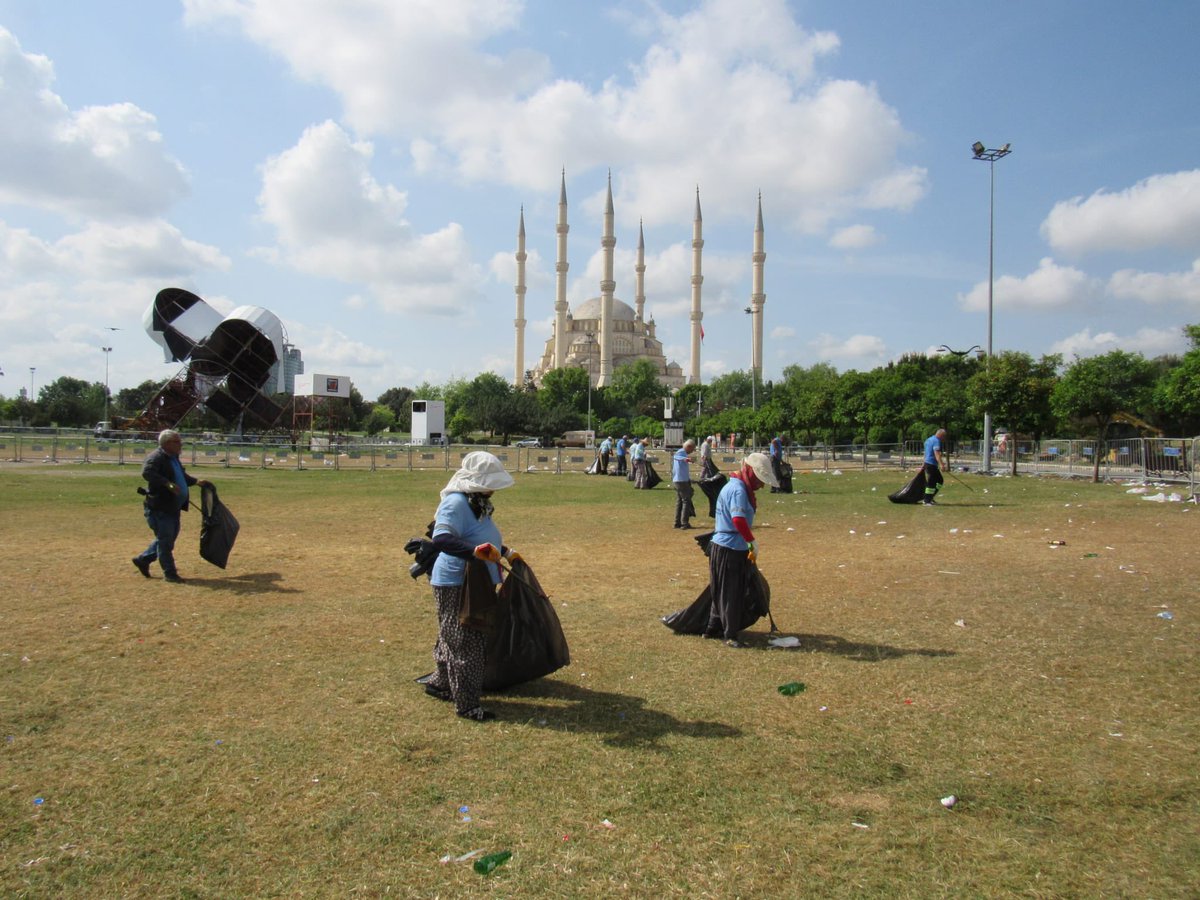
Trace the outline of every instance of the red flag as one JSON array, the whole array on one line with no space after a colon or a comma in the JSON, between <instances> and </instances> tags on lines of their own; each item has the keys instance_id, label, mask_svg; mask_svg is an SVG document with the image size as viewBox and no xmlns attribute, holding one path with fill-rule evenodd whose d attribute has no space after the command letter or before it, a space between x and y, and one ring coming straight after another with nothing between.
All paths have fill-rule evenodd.
<instances>
[{"instance_id":1,"label":"red flag","mask_svg":"<svg viewBox=\"0 0 1200 900\"><path fill-rule=\"evenodd\" d=\"M705 334L702 323L700 326L700 334L702 342L703 342L705 335Z\"/></svg>"}]
</instances>

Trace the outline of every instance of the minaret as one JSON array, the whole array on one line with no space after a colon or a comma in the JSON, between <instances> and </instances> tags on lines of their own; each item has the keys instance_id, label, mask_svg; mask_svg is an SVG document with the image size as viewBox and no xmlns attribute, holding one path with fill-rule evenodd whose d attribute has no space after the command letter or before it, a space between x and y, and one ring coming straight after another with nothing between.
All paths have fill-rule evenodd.
<instances>
[{"instance_id":1,"label":"minaret","mask_svg":"<svg viewBox=\"0 0 1200 900\"><path fill-rule=\"evenodd\" d=\"M640 327L644 322L644 313L645 297L644 293L645 255L644 239L642 223L639 220L639 237L635 270L636 279L635 322Z\"/></svg>"},{"instance_id":2,"label":"minaret","mask_svg":"<svg viewBox=\"0 0 1200 900\"><path fill-rule=\"evenodd\" d=\"M693 273L691 279L692 288L691 325L691 370L688 380L689 384L700 384L700 361L702 330L701 288L703 280L702 271L702 250L704 242L702 236L702 220L698 185L697 187L692 246L693 250Z\"/></svg>"},{"instance_id":3,"label":"minaret","mask_svg":"<svg viewBox=\"0 0 1200 900\"><path fill-rule=\"evenodd\" d=\"M612 352L613 348L612 317L613 299L615 287L614 274L614 250L616 241L614 231L614 212L611 185L611 170L608 176L608 183L604 222L604 228L601 244L603 251L603 278L600 285L601 295L600 350L600 372L596 384L597 388L610 385L612 373Z\"/></svg>"},{"instance_id":4,"label":"minaret","mask_svg":"<svg viewBox=\"0 0 1200 900\"><path fill-rule=\"evenodd\" d=\"M764 284L763 280L765 256L764 247L764 233L760 192L758 196L757 218L753 241L751 310L752 326L752 376L761 381L763 362L762 352L763 346L763 309L766 298L763 290Z\"/></svg>"},{"instance_id":5,"label":"minaret","mask_svg":"<svg viewBox=\"0 0 1200 900\"><path fill-rule=\"evenodd\" d=\"M561 369L564 365L567 353L569 338L567 332L566 319L568 308L566 296L569 264L567 260L567 238L569 230L567 219L567 202L565 188L565 167L562 176L557 224L556 228L557 240L555 321L553 369Z\"/></svg>"},{"instance_id":6,"label":"minaret","mask_svg":"<svg viewBox=\"0 0 1200 900\"><path fill-rule=\"evenodd\" d=\"M515 359L514 386L518 391L524 386L524 333L526 322L524 315L526 289L526 238L522 205L519 223L516 259L517 265L517 278L515 287L516 303L516 315L514 320L515 332Z\"/></svg>"}]
</instances>

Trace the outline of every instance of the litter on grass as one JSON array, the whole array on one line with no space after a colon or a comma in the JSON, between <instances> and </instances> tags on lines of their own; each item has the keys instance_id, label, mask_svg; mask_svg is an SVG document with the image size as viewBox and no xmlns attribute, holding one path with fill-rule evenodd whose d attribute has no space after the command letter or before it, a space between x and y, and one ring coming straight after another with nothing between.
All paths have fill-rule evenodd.
<instances>
[{"instance_id":1,"label":"litter on grass","mask_svg":"<svg viewBox=\"0 0 1200 900\"><path fill-rule=\"evenodd\" d=\"M784 636L786 637L772 638L767 642L771 646L783 648L794 648L800 646L800 639L795 636Z\"/></svg>"}]
</instances>

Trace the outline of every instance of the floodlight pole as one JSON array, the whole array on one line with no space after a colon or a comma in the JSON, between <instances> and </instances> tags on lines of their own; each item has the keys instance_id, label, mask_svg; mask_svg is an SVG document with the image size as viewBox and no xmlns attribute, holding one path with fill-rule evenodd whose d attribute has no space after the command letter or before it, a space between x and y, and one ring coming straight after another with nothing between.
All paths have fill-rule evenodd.
<instances>
[{"instance_id":1,"label":"floodlight pole","mask_svg":"<svg viewBox=\"0 0 1200 900\"><path fill-rule=\"evenodd\" d=\"M754 311L752 307L745 307L744 312L751 317L751 364L752 388L752 411L756 414L757 407L756 396L757 374L757 368L755 364L754 341L755 336L754 323ZM751 449L757 446L756 422L752 434L752 438Z\"/></svg>"},{"instance_id":2,"label":"floodlight pole","mask_svg":"<svg viewBox=\"0 0 1200 900\"><path fill-rule=\"evenodd\" d=\"M587 360L587 382L588 412L587 417L588 439L594 443L594 436L592 433L592 411L591 392L592 386L591 379L592 357L592 346L594 339L593 333L587 332L588 355Z\"/></svg>"},{"instance_id":3,"label":"floodlight pole","mask_svg":"<svg viewBox=\"0 0 1200 900\"><path fill-rule=\"evenodd\" d=\"M109 356L113 348L111 347L103 347L101 348L105 355L105 379L104 412L103 420L109 424ZM107 423L105 427L110 427Z\"/></svg>"},{"instance_id":4,"label":"floodlight pole","mask_svg":"<svg viewBox=\"0 0 1200 900\"><path fill-rule=\"evenodd\" d=\"M30 402L36 402L35 398L34 389L34 378L36 367L31 366L29 369L31 378L30 389Z\"/></svg>"},{"instance_id":5,"label":"floodlight pole","mask_svg":"<svg viewBox=\"0 0 1200 900\"><path fill-rule=\"evenodd\" d=\"M989 162L990 180L989 215L989 265L987 323L986 369L990 372L990 365L993 352L993 302L994 278L994 161L1011 154L1011 144L1006 144L998 149L986 149L982 143L976 142L973 146L974 159ZM983 471L991 473L991 455L992 427L990 410L985 410L983 428Z\"/></svg>"}]
</instances>

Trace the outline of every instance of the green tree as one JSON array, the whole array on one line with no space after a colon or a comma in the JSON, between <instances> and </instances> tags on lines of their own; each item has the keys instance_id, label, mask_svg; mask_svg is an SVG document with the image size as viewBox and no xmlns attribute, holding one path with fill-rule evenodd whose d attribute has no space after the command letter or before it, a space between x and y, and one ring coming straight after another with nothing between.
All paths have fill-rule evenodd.
<instances>
[{"instance_id":1,"label":"green tree","mask_svg":"<svg viewBox=\"0 0 1200 900\"><path fill-rule=\"evenodd\" d=\"M1183 329L1193 346L1175 366L1159 377L1153 392L1154 405L1167 420L1166 424L1170 426L1168 433L1195 434L1200 430L1200 325L1187 325Z\"/></svg>"},{"instance_id":2,"label":"green tree","mask_svg":"<svg viewBox=\"0 0 1200 900\"><path fill-rule=\"evenodd\" d=\"M1056 422L1051 400L1062 360L1060 355L1044 356L1036 363L1031 355L1013 351L1006 351L992 357L990 364L976 372L967 383L967 393L973 414L980 418L987 409L997 422L1005 424L1013 433L1029 433L1037 441ZM1011 475L1017 476L1016 440L1011 457Z\"/></svg>"},{"instance_id":3,"label":"green tree","mask_svg":"<svg viewBox=\"0 0 1200 900\"><path fill-rule=\"evenodd\" d=\"M704 407L715 412L742 407L751 407L754 397L750 372L737 370L714 378L708 386L704 396Z\"/></svg>"},{"instance_id":4,"label":"green tree","mask_svg":"<svg viewBox=\"0 0 1200 900\"><path fill-rule=\"evenodd\" d=\"M830 443L836 445L839 439L845 437L852 443L866 440L869 406L867 397L872 381L872 374L849 369L839 380L833 415L834 429Z\"/></svg>"},{"instance_id":5,"label":"green tree","mask_svg":"<svg viewBox=\"0 0 1200 900\"><path fill-rule=\"evenodd\" d=\"M791 417L787 430L798 439L803 434L804 443L811 445L816 442L818 435L825 440L830 440L838 391L839 376L834 367L826 363L819 363L807 369L799 366L785 367L779 393L783 395Z\"/></svg>"},{"instance_id":6,"label":"green tree","mask_svg":"<svg viewBox=\"0 0 1200 900\"><path fill-rule=\"evenodd\" d=\"M401 431L411 432L411 402L414 397L414 393L412 389L405 387L393 387L381 393L377 399L375 404L382 404L392 411L395 428Z\"/></svg>"},{"instance_id":7,"label":"green tree","mask_svg":"<svg viewBox=\"0 0 1200 900\"><path fill-rule=\"evenodd\" d=\"M363 429L367 435L374 436L390 429L396 423L396 415L390 407L381 403L376 403L363 421Z\"/></svg>"},{"instance_id":8,"label":"green tree","mask_svg":"<svg viewBox=\"0 0 1200 900\"><path fill-rule=\"evenodd\" d=\"M1050 404L1061 419L1087 420L1095 425L1098 444L1094 460L1093 481L1098 483L1100 461L1105 451L1108 427L1117 412L1137 413L1148 399L1153 383L1153 367L1142 356L1115 349L1106 355L1075 360L1066 370L1053 389Z\"/></svg>"},{"instance_id":9,"label":"green tree","mask_svg":"<svg viewBox=\"0 0 1200 900\"><path fill-rule=\"evenodd\" d=\"M701 414L704 390L704 386L692 383L681 386L675 393L675 416L677 420L686 421L694 419Z\"/></svg>"},{"instance_id":10,"label":"green tree","mask_svg":"<svg viewBox=\"0 0 1200 900\"><path fill-rule=\"evenodd\" d=\"M114 399L112 413L130 417L136 416L145 410L159 389L160 383L147 379L135 387L122 389L116 394Z\"/></svg>"},{"instance_id":11,"label":"green tree","mask_svg":"<svg viewBox=\"0 0 1200 900\"><path fill-rule=\"evenodd\" d=\"M52 422L61 427L87 427L95 424L103 417L105 389L102 383L90 383L68 376L63 376L40 389L38 402Z\"/></svg>"},{"instance_id":12,"label":"green tree","mask_svg":"<svg viewBox=\"0 0 1200 900\"><path fill-rule=\"evenodd\" d=\"M619 367L614 373L610 384L605 391L606 401L620 406L627 413L661 417L663 412L662 401L669 391L659 382L657 368L648 360L643 359Z\"/></svg>"},{"instance_id":13,"label":"green tree","mask_svg":"<svg viewBox=\"0 0 1200 900\"><path fill-rule=\"evenodd\" d=\"M513 389L507 381L494 373L486 372L477 376L466 386L462 396L462 407L479 429L486 430L492 438L499 432L504 433L511 429L514 423L514 408L512 402Z\"/></svg>"},{"instance_id":14,"label":"green tree","mask_svg":"<svg viewBox=\"0 0 1200 900\"><path fill-rule=\"evenodd\" d=\"M564 406L576 411L586 413L589 393L588 388L588 374L585 369L571 367L552 370L546 373L536 396L539 404L544 410Z\"/></svg>"}]
</instances>

